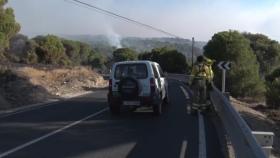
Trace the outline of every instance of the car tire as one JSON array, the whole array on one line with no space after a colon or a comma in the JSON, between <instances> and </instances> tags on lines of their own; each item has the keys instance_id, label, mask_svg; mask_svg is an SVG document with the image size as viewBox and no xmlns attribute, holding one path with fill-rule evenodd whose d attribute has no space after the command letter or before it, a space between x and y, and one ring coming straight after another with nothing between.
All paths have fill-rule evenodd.
<instances>
[{"instance_id":1,"label":"car tire","mask_svg":"<svg viewBox=\"0 0 280 158\"><path fill-rule=\"evenodd\" d=\"M162 114L162 104L157 104L159 105L154 105L153 107L153 111L154 115L158 116Z\"/></svg>"},{"instance_id":2,"label":"car tire","mask_svg":"<svg viewBox=\"0 0 280 158\"><path fill-rule=\"evenodd\" d=\"M165 106L169 105L169 100L168 95L166 95L163 101L163 102Z\"/></svg>"},{"instance_id":3,"label":"car tire","mask_svg":"<svg viewBox=\"0 0 280 158\"><path fill-rule=\"evenodd\" d=\"M110 106L110 110L111 114L120 114L120 105L110 105L109 108Z\"/></svg>"}]
</instances>

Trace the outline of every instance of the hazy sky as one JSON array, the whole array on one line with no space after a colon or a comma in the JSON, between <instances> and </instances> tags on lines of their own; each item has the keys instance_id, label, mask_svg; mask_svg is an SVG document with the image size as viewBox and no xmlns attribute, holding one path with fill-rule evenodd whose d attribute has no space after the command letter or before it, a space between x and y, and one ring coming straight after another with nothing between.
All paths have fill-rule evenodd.
<instances>
[{"instance_id":1,"label":"hazy sky","mask_svg":"<svg viewBox=\"0 0 280 158\"><path fill-rule=\"evenodd\" d=\"M235 30L266 34L271 38L280 41L280 1L274 0L80 0L97 6L136 20L149 24L185 38L190 38L194 36L196 40L201 40L206 41L210 39L214 33L230 29ZM166 35L140 27L136 25L101 14L85 7L80 7L68 2L70 0L9 0L9 6L14 7L17 21L22 25L21 33L32 36L40 34L89 34L93 35L98 34L119 34L122 36L145 36L143 37L162 36Z\"/></svg>"}]
</instances>

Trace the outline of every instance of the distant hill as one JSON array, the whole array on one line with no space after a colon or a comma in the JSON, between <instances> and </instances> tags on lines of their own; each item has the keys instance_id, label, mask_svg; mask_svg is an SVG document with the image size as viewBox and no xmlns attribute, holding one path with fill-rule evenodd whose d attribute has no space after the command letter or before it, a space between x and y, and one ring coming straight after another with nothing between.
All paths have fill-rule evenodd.
<instances>
[{"instance_id":1,"label":"distant hill","mask_svg":"<svg viewBox=\"0 0 280 158\"><path fill-rule=\"evenodd\" d=\"M95 35L96 36L90 35L64 35L60 37L62 37L67 39L76 40L87 43L94 47L97 50L110 56L111 56L112 52L117 48L123 47L127 47L135 50L140 53L141 52L145 52L150 51L154 48L165 47L170 47L174 48L183 53L186 57L190 58L191 56L191 40L187 39L169 38L165 37L161 38L150 38L130 37L126 37L120 38L119 36L115 36ZM194 51L195 55L196 56L202 54L203 50L203 46L207 43L205 42L200 42L200 41L195 43Z\"/></svg>"}]
</instances>

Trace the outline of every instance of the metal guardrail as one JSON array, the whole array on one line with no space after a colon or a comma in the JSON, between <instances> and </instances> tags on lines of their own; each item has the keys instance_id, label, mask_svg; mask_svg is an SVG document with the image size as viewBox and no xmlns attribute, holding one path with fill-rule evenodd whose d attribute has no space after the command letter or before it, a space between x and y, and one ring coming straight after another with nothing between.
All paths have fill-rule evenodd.
<instances>
[{"instance_id":1,"label":"metal guardrail","mask_svg":"<svg viewBox=\"0 0 280 158\"><path fill-rule=\"evenodd\" d=\"M266 156L263 150L259 144L258 143L251 130L247 124L239 114L232 106L227 98L214 86L213 87L213 91L210 92L210 97L214 106L216 111L221 119L232 144L235 152L236 157L241 158L266 158Z\"/></svg>"},{"instance_id":2,"label":"metal guardrail","mask_svg":"<svg viewBox=\"0 0 280 158\"><path fill-rule=\"evenodd\" d=\"M229 100L223 93L214 86L213 85L213 89L210 93L210 97L213 104L218 115L223 123L223 124L232 144L234 149L235 155L238 158L265 158L269 156L269 153L267 156L266 154L263 150L258 141L254 135L254 133L236 110L234 109ZM167 74L168 79L174 79L185 82L188 82L191 76L183 74Z\"/></svg>"}]
</instances>

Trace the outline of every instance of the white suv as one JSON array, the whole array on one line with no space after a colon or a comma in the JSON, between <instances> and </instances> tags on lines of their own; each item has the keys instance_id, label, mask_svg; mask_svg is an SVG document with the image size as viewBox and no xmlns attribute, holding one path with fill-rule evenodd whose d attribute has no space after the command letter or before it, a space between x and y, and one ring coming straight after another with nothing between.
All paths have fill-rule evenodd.
<instances>
[{"instance_id":1,"label":"white suv","mask_svg":"<svg viewBox=\"0 0 280 158\"><path fill-rule=\"evenodd\" d=\"M136 109L137 108L143 106L149 106L153 108L153 112L158 115L162 113L162 104L168 102L168 89L167 80L159 64L155 62L147 61L125 61L123 62L118 62L114 64L111 72L109 82L109 86L108 101L110 109L112 113L119 113L122 106L130 106Z\"/></svg>"}]
</instances>

